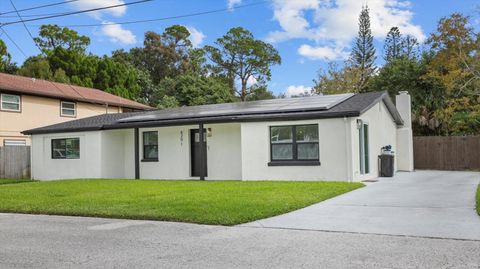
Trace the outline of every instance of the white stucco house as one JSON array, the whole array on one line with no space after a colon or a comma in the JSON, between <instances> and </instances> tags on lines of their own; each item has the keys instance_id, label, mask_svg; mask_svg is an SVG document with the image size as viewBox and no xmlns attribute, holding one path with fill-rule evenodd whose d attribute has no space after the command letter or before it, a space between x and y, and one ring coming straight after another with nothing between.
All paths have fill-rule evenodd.
<instances>
[{"instance_id":1,"label":"white stucco house","mask_svg":"<svg viewBox=\"0 0 480 269\"><path fill-rule=\"evenodd\" d=\"M332 95L186 107L143 112L101 115L24 131L32 140L31 154L32 178L40 180L83 178L192 179L223 180L318 180L359 181L376 178L379 174L378 156L384 146L391 145L395 155L395 170L413 171L413 156L410 108L410 96L404 91L396 99L396 107L385 92L368 93Z\"/></svg>"}]
</instances>

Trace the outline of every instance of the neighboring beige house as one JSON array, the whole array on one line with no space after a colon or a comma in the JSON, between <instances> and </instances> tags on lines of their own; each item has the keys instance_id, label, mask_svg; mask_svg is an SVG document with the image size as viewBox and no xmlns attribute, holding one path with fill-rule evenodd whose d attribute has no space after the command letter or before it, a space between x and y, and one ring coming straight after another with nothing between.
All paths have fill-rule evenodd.
<instances>
[{"instance_id":1,"label":"neighboring beige house","mask_svg":"<svg viewBox=\"0 0 480 269\"><path fill-rule=\"evenodd\" d=\"M148 110L153 108L148 106L95 89L70 85L25 77L0 73L0 146L11 145L30 145L30 140L29 136L21 134L22 131L34 128L92 116L109 113L117 113Z\"/></svg>"}]
</instances>

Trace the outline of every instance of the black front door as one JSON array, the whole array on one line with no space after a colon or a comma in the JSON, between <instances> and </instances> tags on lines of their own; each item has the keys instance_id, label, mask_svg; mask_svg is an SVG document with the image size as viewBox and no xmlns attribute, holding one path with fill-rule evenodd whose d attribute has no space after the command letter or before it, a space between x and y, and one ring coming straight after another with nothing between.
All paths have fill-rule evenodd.
<instances>
[{"instance_id":1,"label":"black front door","mask_svg":"<svg viewBox=\"0 0 480 269\"><path fill-rule=\"evenodd\" d=\"M204 149L202 154L201 150L199 129L191 129L190 132L191 157L191 176L196 177L201 176L202 168L205 170L204 175L207 176L207 159L206 136L206 132L204 128L203 150Z\"/></svg>"}]
</instances>

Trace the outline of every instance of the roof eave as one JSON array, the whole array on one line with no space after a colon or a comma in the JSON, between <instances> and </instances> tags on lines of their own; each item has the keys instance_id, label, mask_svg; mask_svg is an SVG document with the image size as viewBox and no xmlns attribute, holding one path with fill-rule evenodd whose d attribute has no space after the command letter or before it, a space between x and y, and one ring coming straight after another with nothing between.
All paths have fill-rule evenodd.
<instances>
[{"instance_id":1,"label":"roof eave","mask_svg":"<svg viewBox=\"0 0 480 269\"><path fill-rule=\"evenodd\" d=\"M47 134L52 133L72 133L76 132L95 131L102 130L102 127L97 126L95 127L86 127L73 129L69 128L58 129L52 130L33 129L22 131L21 133L25 135Z\"/></svg>"}]
</instances>

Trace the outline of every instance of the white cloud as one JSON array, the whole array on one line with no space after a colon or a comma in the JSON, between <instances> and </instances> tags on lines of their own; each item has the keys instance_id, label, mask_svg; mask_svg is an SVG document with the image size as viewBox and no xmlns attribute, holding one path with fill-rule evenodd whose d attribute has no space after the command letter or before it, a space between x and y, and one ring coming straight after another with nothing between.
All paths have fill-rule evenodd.
<instances>
[{"instance_id":1,"label":"white cloud","mask_svg":"<svg viewBox=\"0 0 480 269\"><path fill-rule=\"evenodd\" d=\"M120 25L110 24L112 25L104 25L100 27L100 33L105 36L108 37L111 42L118 43L126 45L130 45L136 43L136 36L129 30L125 29ZM68 3L72 6L77 10L83 10L99 8L109 6L125 4L125 0L82 0ZM116 17L120 17L126 14L127 8L126 6L121 6L119 7L112 8L86 13L90 16L99 21L102 21L102 17L108 15ZM104 21L101 23L110 23L112 22Z\"/></svg>"},{"instance_id":2,"label":"white cloud","mask_svg":"<svg viewBox=\"0 0 480 269\"><path fill-rule=\"evenodd\" d=\"M255 77L251 76L250 76L247 81L247 87L249 87L257 83L258 81Z\"/></svg>"},{"instance_id":3,"label":"white cloud","mask_svg":"<svg viewBox=\"0 0 480 269\"><path fill-rule=\"evenodd\" d=\"M228 9L232 10L235 6L241 4L242 0L228 0L227 5Z\"/></svg>"},{"instance_id":4,"label":"white cloud","mask_svg":"<svg viewBox=\"0 0 480 269\"><path fill-rule=\"evenodd\" d=\"M190 38L189 38L192 44L192 46L196 48L200 46L206 37L204 33L200 31L193 27L190 27L186 26L186 27L190 33Z\"/></svg>"},{"instance_id":5,"label":"white cloud","mask_svg":"<svg viewBox=\"0 0 480 269\"><path fill-rule=\"evenodd\" d=\"M284 0L274 0L274 19L278 21L282 30L269 33L267 40L271 42L279 42L291 39L304 39L313 41L314 45L302 45L298 52L304 52L305 56L312 59L333 58L348 56L342 52L349 48L349 44L357 34L358 28L358 16L365 1L355 0L298 0L294 1ZM372 33L375 38L382 40L392 26L398 26L403 34L409 34L421 41L425 40L425 36L420 26L413 24L412 19L411 2L404 0L368 0L370 11Z\"/></svg>"},{"instance_id":6,"label":"white cloud","mask_svg":"<svg viewBox=\"0 0 480 269\"><path fill-rule=\"evenodd\" d=\"M136 43L136 36L130 31L122 28L121 25L113 24L111 25L105 25L101 27L101 33L109 38L112 42L117 43L125 44L126 45L130 45ZM105 22L103 23L107 23L109 22Z\"/></svg>"},{"instance_id":7,"label":"white cloud","mask_svg":"<svg viewBox=\"0 0 480 269\"><path fill-rule=\"evenodd\" d=\"M312 90L312 88L311 87L307 87L303 85L292 85L288 86L285 92L285 96L288 97L304 95L310 95Z\"/></svg>"},{"instance_id":8,"label":"white cloud","mask_svg":"<svg viewBox=\"0 0 480 269\"><path fill-rule=\"evenodd\" d=\"M79 1L76 1L69 4L78 10L82 10L98 8L116 5L125 4L125 1L121 0L83 0ZM92 12L85 13L97 19L100 19L102 14L108 14L117 17L123 16L126 12L127 8L126 6L121 6L119 7L111 8Z\"/></svg>"},{"instance_id":9,"label":"white cloud","mask_svg":"<svg viewBox=\"0 0 480 269\"><path fill-rule=\"evenodd\" d=\"M309 45L304 44L299 47L298 52L300 55L310 59L317 60L325 60L332 61L346 58L349 54L341 49L324 46L313 47Z\"/></svg>"}]
</instances>

